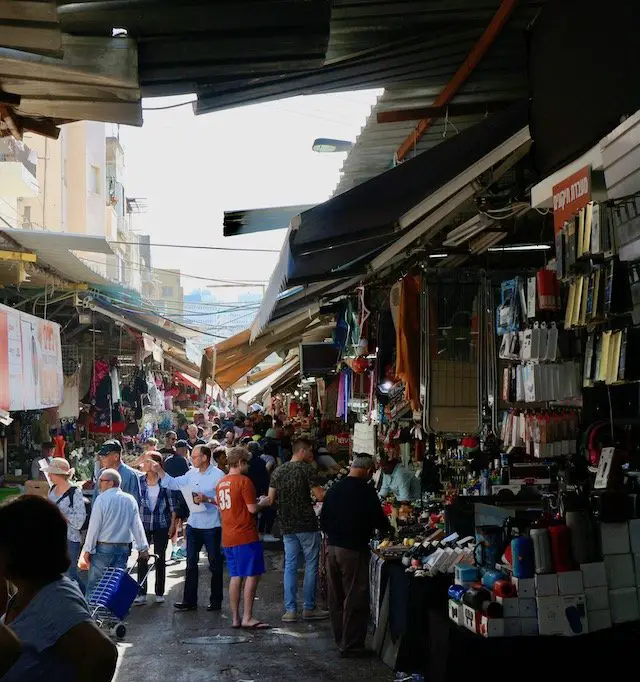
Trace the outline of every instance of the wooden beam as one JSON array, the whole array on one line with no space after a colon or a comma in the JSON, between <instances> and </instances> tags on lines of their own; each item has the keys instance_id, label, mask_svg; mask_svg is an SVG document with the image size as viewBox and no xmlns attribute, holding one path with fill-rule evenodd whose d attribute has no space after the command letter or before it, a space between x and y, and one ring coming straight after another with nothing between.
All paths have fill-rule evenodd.
<instances>
[{"instance_id":1,"label":"wooden beam","mask_svg":"<svg viewBox=\"0 0 640 682\"><path fill-rule=\"evenodd\" d=\"M0 250L0 260L9 261L13 261L34 263L37 261L37 257L34 253L18 252L14 251Z\"/></svg>"},{"instance_id":2,"label":"wooden beam","mask_svg":"<svg viewBox=\"0 0 640 682\"><path fill-rule=\"evenodd\" d=\"M29 131L48 138L57 140L59 137L61 132L59 127L47 119L40 119L32 117L22 116L18 118L23 131Z\"/></svg>"},{"instance_id":3,"label":"wooden beam","mask_svg":"<svg viewBox=\"0 0 640 682\"><path fill-rule=\"evenodd\" d=\"M484 56L500 33L510 17L518 0L503 0L489 24L457 71L440 93L432 105L442 107L447 105L455 95ZM429 117L421 120L416 127L399 148L396 154L397 161L403 161L419 140L429 128L436 117Z\"/></svg>"},{"instance_id":4,"label":"wooden beam","mask_svg":"<svg viewBox=\"0 0 640 682\"><path fill-rule=\"evenodd\" d=\"M445 116L453 117L475 115L491 114L509 107L514 102L510 101L486 102L488 103L476 102L470 103L450 104L446 106L428 106L410 109L400 109L396 110L382 111L377 114L377 123L381 124L402 122L430 118L441 118Z\"/></svg>"},{"instance_id":5,"label":"wooden beam","mask_svg":"<svg viewBox=\"0 0 640 682\"><path fill-rule=\"evenodd\" d=\"M0 104L8 105L13 106L18 106L21 101L21 96L13 93L6 92L0 89Z\"/></svg>"},{"instance_id":6,"label":"wooden beam","mask_svg":"<svg viewBox=\"0 0 640 682\"><path fill-rule=\"evenodd\" d=\"M18 122L14 117L13 111L5 105L0 105L0 117L12 135L17 140L22 140L22 131Z\"/></svg>"}]
</instances>

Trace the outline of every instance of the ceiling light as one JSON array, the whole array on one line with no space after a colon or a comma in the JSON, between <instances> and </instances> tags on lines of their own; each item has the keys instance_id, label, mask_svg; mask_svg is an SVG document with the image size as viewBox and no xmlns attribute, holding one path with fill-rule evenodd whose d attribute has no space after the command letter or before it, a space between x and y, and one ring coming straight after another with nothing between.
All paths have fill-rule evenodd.
<instances>
[{"instance_id":1,"label":"ceiling light","mask_svg":"<svg viewBox=\"0 0 640 682\"><path fill-rule=\"evenodd\" d=\"M488 248L490 252L501 252L518 251L522 252L531 251L545 251L551 249L551 245L547 244L532 244L528 245L512 245L508 246Z\"/></svg>"},{"instance_id":2,"label":"ceiling light","mask_svg":"<svg viewBox=\"0 0 640 682\"><path fill-rule=\"evenodd\" d=\"M429 255L428 258L432 259L436 259L445 258L449 255L446 253L435 253Z\"/></svg>"},{"instance_id":3,"label":"ceiling light","mask_svg":"<svg viewBox=\"0 0 640 682\"><path fill-rule=\"evenodd\" d=\"M469 239L478 234L488 227L493 221L487 217L477 214L449 232L443 243L444 246L458 246Z\"/></svg>"}]
</instances>

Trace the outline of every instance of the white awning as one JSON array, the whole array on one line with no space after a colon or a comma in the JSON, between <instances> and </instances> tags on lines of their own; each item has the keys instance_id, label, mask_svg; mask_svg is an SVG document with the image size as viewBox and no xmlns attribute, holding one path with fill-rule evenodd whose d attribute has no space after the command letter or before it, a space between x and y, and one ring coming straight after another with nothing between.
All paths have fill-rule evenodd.
<instances>
[{"instance_id":1,"label":"white awning","mask_svg":"<svg viewBox=\"0 0 640 682\"><path fill-rule=\"evenodd\" d=\"M96 270L93 265L82 260L75 252L83 252L89 254L102 254L114 256L114 252L105 238L71 233L53 232L46 230L33 231L29 230L2 228L0 232L13 240L23 248L34 253L37 257L38 263L51 267L66 279L78 282L85 282L91 284L111 284L114 283Z\"/></svg>"},{"instance_id":2,"label":"white awning","mask_svg":"<svg viewBox=\"0 0 640 682\"><path fill-rule=\"evenodd\" d=\"M262 395L273 386L294 375L299 369L299 358L296 356L274 372L257 383L250 386L248 390L239 399L238 404L238 408L246 414L250 405L257 402L261 402Z\"/></svg>"}]
</instances>

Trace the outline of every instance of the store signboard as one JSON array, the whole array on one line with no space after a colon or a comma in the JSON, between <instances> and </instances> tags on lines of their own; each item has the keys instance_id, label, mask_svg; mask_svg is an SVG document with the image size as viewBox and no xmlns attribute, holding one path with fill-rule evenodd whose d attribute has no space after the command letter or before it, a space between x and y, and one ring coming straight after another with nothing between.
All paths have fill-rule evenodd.
<instances>
[{"instance_id":1,"label":"store signboard","mask_svg":"<svg viewBox=\"0 0 640 682\"><path fill-rule=\"evenodd\" d=\"M586 166L571 175L561 182L553 186L553 198L554 232L557 234L571 217L575 215L591 201L591 166Z\"/></svg>"},{"instance_id":2,"label":"store signboard","mask_svg":"<svg viewBox=\"0 0 640 682\"><path fill-rule=\"evenodd\" d=\"M8 411L43 409L63 404L63 382L60 328L58 324L0 305L0 409Z\"/></svg>"}]
</instances>

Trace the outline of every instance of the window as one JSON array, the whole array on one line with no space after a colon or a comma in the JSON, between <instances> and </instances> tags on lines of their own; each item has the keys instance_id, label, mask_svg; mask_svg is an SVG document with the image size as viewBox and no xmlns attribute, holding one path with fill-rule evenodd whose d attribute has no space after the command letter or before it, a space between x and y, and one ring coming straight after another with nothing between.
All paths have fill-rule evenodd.
<instances>
[{"instance_id":1,"label":"window","mask_svg":"<svg viewBox=\"0 0 640 682\"><path fill-rule=\"evenodd\" d=\"M162 295L164 298L168 298L173 297L174 293L173 287L165 286L164 286L162 291Z\"/></svg>"},{"instance_id":2,"label":"window","mask_svg":"<svg viewBox=\"0 0 640 682\"><path fill-rule=\"evenodd\" d=\"M100 167L92 165L90 168L89 187L90 192L94 194L101 194L100 175Z\"/></svg>"},{"instance_id":3,"label":"window","mask_svg":"<svg viewBox=\"0 0 640 682\"><path fill-rule=\"evenodd\" d=\"M22 228L32 228L31 215L31 206L25 204L22 211Z\"/></svg>"}]
</instances>

